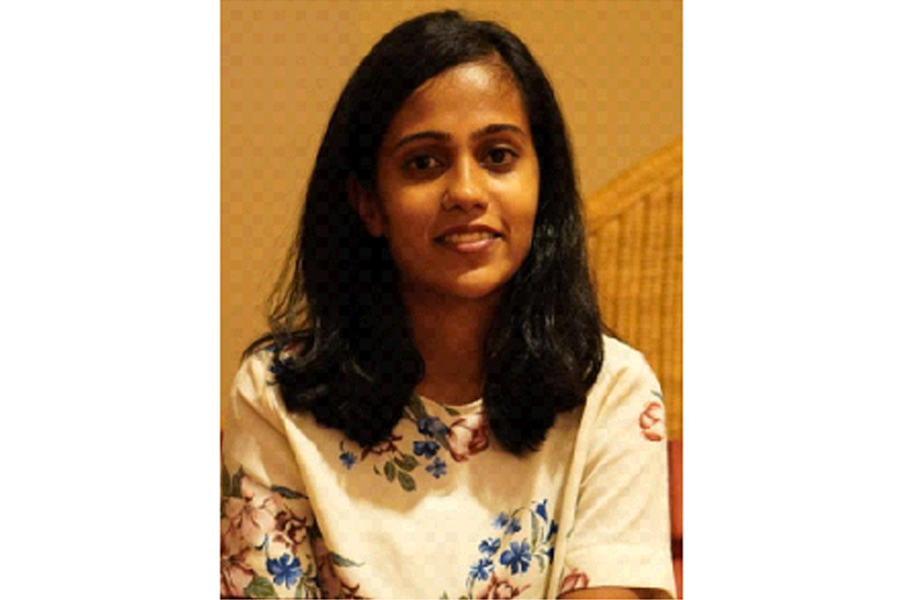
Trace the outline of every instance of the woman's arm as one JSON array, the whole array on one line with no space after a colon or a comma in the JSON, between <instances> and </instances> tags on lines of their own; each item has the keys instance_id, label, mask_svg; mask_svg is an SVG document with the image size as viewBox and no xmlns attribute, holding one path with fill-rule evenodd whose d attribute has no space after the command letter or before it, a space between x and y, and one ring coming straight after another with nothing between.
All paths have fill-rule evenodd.
<instances>
[{"instance_id":1,"label":"woman's arm","mask_svg":"<svg viewBox=\"0 0 900 600\"><path fill-rule=\"evenodd\" d=\"M222 435L221 560L220 594L222 598L264 597L269 598L295 598L322 597L317 580L319 560L314 551L310 531L314 528L315 518L303 488L303 484L272 397L273 389L268 380L268 366L256 354L242 365L230 398L223 408Z\"/></svg>"},{"instance_id":2,"label":"woman's arm","mask_svg":"<svg viewBox=\"0 0 900 600\"><path fill-rule=\"evenodd\" d=\"M649 366L640 354L618 342L607 341L606 371L597 382L587 406L582 426L587 434L580 441L578 449L585 448L586 457L580 479L574 524L561 557L564 563L557 594L561 598L670 598L675 592L672 563L668 499L668 465L665 438L665 413L659 385Z\"/></svg>"}]
</instances>

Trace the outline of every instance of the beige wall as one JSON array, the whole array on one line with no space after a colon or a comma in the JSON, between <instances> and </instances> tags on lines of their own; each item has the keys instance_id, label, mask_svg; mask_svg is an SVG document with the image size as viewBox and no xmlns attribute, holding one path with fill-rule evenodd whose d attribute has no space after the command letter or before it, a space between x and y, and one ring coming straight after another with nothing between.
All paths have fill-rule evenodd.
<instances>
[{"instance_id":1,"label":"beige wall","mask_svg":"<svg viewBox=\"0 0 900 600\"><path fill-rule=\"evenodd\" d=\"M553 82L569 127L584 195L594 192L620 172L682 134L682 3L670 0L455 1L298 1L224 0L221 5L221 166L221 380L224 394L228 390L244 346L265 330L264 303L294 234L302 193L332 106L356 64L386 31L403 19L435 8L458 8L506 25L526 42Z\"/></svg>"}]
</instances>

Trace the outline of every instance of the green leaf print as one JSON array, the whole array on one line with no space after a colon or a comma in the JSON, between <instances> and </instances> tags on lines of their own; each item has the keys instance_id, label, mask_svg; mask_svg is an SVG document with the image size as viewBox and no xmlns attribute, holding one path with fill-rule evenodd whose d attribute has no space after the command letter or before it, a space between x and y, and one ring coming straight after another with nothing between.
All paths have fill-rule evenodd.
<instances>
[{"instance_id":1,"label":"green leaf print","mask_svg":"<svg viewBox=\"0 0 900 600\"><path fill-rule=\"evenodd\" d=\"M226 466L222 463L221 476L221 494L224 498L230 496L231 486L231 479Z\"/></svg>"},{"instance_id":2,"label":"green leaf print","mask_svg":"<svg viewBox=\"0 0 900 600\"><path fill-rule=\"evenodd\" d=\"M397 477L399 482L402 488L406 491L413 491L416 489L416 485L414 479L404 471L397 471Z\"/></svg>"},{"instance_id":3,"label":"green leaf print","mask_svg":"<svg viewBox=\"0 0 900 600\"><path fill-rule=\"evenodd\" d=\"M393 482L397 470L395 466L392 461L387 461L384 466L384 471L386 479L390 482Z\"/></svg>"},{"instance_id":4,"label":"green leaf print","mask_svg":"<svg viewBox=\"0 0 900 600\"><path fill-rule=\"evenodd\" d=\"M401 457L394 456L393 461L402 469L406 471L412 471L419 464L417 459L412 455L404 453L401 453Z\"/></svg>"},{"instance_id":5,"label":"green leaf print","mask_svg":"<svg viewBox=\"0 0 900 600\"><path fill-rule=\"evenodd\" d=\"M459 411L450 406L445 405L443 408L448 414L455 417L460 415Z\"/></svg>"},{"instance_id":6,"label":"green leaf print","mask_svg":"<svg viewBox=\"0 0 900 600\"><path fill-rule=\"evenodd\" d=\"M277 596L273 583L269 580L263 577L256 575L248 586L244 589L244 593L251 598L276 598Z\"/></svg>"},{"instance_id":7,"label":"green leaf print","mask_svg":"<svg viewBox=\"0 0 900 600\"><path fill-rule=\"evenodd\" d=\"M281 486L272 486L271 490L278 493L282 496L289 499L308 499L308 496L285 487Z\"/></svg>"},{"instance_id":8,"label":"green leaf print","mask_svg":"<svg viewBox=\"0 0 900 600\"><path fill-rule=\"evenodd\" d=\"M316 569L315 562L308 553L305 558L305 562L308 566L306 570L301 571L301 576L294 597L298 599L319 598L320 594L316 581Z\"/></svg>"},{"instance_id":9,"label":"green leaf print","mask_svg":"<svg viewBox=\"0 0 900 600\"><path fill-rule=\"evenodd\" d=\"M358 563L344 557L334 552L329 552L329 558L334 565L342 567L359 567L364 565L364 563Z\"/></svg>"},{"instance_id":10,"label":"green leaf print","mask_svg":"<svg viewBox=\"0 0 900 600\"><path fill-rule=\"evenodd\" d=\"M539 526L538 519L536 513L532 510L530 514L531 518L531 527L532 531L531 536L531 546L533 549L536 548L539 532Z\"/></svg>"},{"instance_id":11,"label":"green leaf print","mask_svg":"<svg viewBox=\"0 0 900 600\"><path fill-rule=\"evenodd\" d=\"M301 579L296 591L295 598L300 599L320 598L320 592L315 582L315 579L310 577L304 576Z\"/></svg>"},{"instance_id":12,"label":"green leaf print","mask_svg":"<svg viewBox=\"0 0 900 600\"><path fill-rule=\"evenodd\" d=\"M408 406L415 420L419 420L428 416L425 410L424 405L421 399L418 395L414 394L411 398Z\"/></svg>"},{"instance_id":13,"label":"green leaf print","mask_svg":"<svg viewBox=\"0 0 900 600\"><path fill-rule=\"evenodd\" d=\"M232 497L240 498L241 496L240 490L241 486L241 481L244 476L244 471L241 465L236 473L232 476L230 493L228 495Z\"/></svg>"}]
</instances>

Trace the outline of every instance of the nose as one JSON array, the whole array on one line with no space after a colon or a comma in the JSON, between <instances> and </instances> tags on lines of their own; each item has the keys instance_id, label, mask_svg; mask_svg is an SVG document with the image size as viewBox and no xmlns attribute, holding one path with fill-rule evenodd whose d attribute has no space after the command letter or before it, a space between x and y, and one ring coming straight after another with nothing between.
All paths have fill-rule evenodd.
<instances>
[{"instance_id":1,"label":"nose","mask_svg":"<svg viewBox=\"0 0 900 600\"><path fill-rule=\"evenodd\" d=\"M459 160L455 166L448 174L447 185L441 204L443 210L460 210L468 212L478 208L484 208L487 204L487 193L483 171L477 161L470 157Z\"/></svg>"}]
</instances>

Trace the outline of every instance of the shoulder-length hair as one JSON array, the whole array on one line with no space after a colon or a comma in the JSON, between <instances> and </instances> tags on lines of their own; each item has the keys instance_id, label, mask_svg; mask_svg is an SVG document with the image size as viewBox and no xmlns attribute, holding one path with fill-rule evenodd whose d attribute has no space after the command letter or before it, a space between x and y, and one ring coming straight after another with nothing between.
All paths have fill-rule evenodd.
<instances>
[{"instance_id":1,"label":"shoulder-length hair","mask_svg":"<svg viewBox=\"0 0 900 600\"><path fill-rule=\"evenodd\" d=\"M370 236L348 198L351 176L369 189L374 185L379 147L393 116L410 94L425 82L455 65L499 58L511 72L524 99L540 169L539 199L530 253L507 284L484 343L486 378L482 399L492 433L505 449L518 455L538 448L558 414L582 405L599 372L603 356L600 316L587 262L581 206L565 124L550 83L525 45L511 32L492 22L467 20L454 10L424 14L401 24L385 35L359 64L337 102L320 147L308 187L297 240L272 299L269 334L253 343L247 353L264 344L274 344L273 371L288 410L311 412L320 424L338 429L363 446L373 446L390 435L424 374L424 363L413 342L410 324L399 293L399 279L385 239Z\"/></svg>"}]
</instances>

